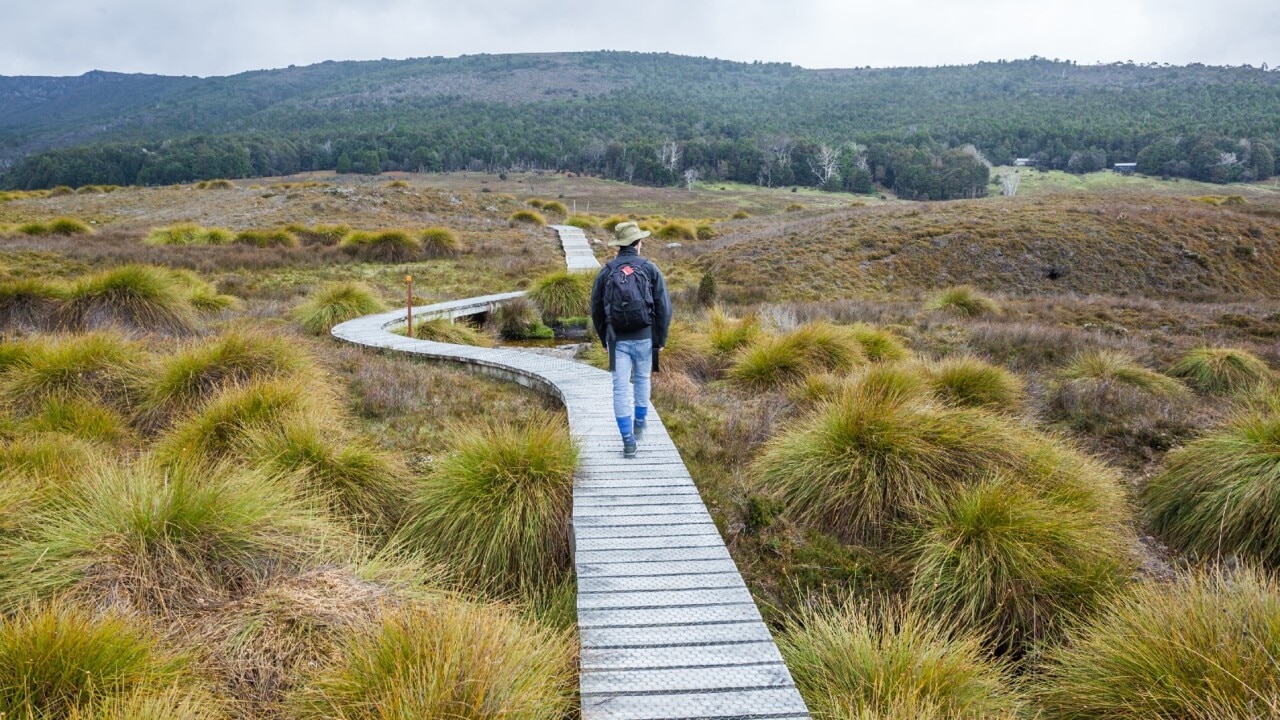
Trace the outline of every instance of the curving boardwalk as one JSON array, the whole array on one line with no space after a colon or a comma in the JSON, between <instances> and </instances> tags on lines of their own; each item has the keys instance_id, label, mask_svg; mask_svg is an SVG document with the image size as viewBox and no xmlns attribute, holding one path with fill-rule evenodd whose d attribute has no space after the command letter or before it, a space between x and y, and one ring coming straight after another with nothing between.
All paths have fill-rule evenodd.
<instances>
[{"instance_id":1,"label":"curving boardwalk","mask_svg":"<svg viewBox=\"0 0 1280 720\"><path fill-rule=\"evenodd\" d=\"M797 719L810 717L769 632L655 409L636 459L624 459L612 411L610 374L579 363L512 349L477 348L412 339L387 331L404 322L404 309L350 320L333 328L334 337L361 345L468 364L475 370L508 379L559 398L567 408L570 431L582 450L575 479L572 522L578 589L581 703L583 720ZM482 312L521 293L509 293L414 308L414 317L455 317ZM593 270L599 267L581 230L556 225L570 270Z\"/></svg>"}]
</instances>

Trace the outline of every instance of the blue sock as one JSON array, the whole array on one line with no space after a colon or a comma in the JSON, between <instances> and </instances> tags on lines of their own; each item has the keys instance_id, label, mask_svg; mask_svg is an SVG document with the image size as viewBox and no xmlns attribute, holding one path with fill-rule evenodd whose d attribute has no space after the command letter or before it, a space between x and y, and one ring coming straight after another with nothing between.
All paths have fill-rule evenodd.
<instances>
[{"instance_id":1,"label":"blue sock","mask_svg":"<svg viewBox=\"0 0 1280 720\"><path fill-rule=\"evenodd\" d=\"M646 424L647 406L636 406L634 410L635 424L642 426Z\"/></svg>"},{"instance_id":2,"label":"blue sock","mask_svg":"<svg viewBox=\"0 0 1280 720\"><path fill-rule=\"evenodd\" d=\"M624 440L633 437L633 423L632 418L630 416L624 417L616 418L617 425Z\"/></svg>"}]
</instances>

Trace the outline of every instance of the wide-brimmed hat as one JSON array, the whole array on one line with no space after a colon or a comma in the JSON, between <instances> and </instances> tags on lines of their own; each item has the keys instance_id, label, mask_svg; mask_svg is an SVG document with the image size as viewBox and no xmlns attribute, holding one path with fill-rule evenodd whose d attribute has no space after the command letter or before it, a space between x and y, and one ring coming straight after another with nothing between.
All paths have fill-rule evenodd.
<instances>
[{"instance_id":1,"label":"wide-brimmed hat","mask_svg":"<svg viewBox=\"0 0 1280 720\"><path fill-rule=\"evenodd\" d=\"M650 232L640 230L636 222L623 222L615 226L613 239L609 243L610 246L620 247L629 246L640 240L650 236Z\"/></svg>"}]
</instances>

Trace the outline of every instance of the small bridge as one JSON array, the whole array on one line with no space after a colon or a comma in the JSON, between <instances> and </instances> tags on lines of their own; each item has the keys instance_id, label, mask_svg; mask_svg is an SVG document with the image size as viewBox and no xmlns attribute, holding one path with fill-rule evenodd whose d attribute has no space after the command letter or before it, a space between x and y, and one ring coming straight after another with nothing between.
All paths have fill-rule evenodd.
<instances>
[{"instance_id":1,"label":"small bridge","mask_svg":"<svg viewBox=\"0 0 1280 720\"><path fill-rule=\"evenodd\" d=\"M368 347L463 363L477 371L504 378L559 398L567 409L570 431L580 449L580 463L575 475L572 526L578 592L581 710L583 720L806 719L810 716L767 628L656 409L649 414L650 424L635 459L625 459L612 410L611 374L580 363L512 349L463 346L413 339L388 331L405 322L405 309L350 320L333 328L334 337ZM453 318L482 313L523 293L506 293L413 308L415 318ZM596 270L599 266L581 229L556 225L570 270Z\"/></svg>"}]
</instances>

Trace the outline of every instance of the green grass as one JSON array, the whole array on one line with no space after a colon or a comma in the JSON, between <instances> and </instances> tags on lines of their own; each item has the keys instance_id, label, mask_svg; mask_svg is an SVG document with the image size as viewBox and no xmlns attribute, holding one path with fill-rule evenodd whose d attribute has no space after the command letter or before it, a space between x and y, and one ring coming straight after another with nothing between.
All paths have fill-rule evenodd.
<instances>
[{"instance_id":1,"label":"green grass","mask_svg":"<svg viewBox=\"0 0 1280 720\"><path fill-rule=\"evenodd\" d=\"M593 278L589 274L565 271L551 272L535 280L527 295L539 308L544 318L549 322L562 318L585 316L590 314L590 304Z\"/></svg>"},{"instance_id":2,"label":"green grass","mask_svg":"<svg viewBox=\"0 0 1280 720\"><path fill-rule=\"evenodd\" d=\"M609 217L602 222L601 223L601 227L605 230L612 233L618 224L624 223L630 220L627 216L619 215L615 215Z\"/></svg>"},{"instance_id":3,"label":"green grass","mask_svg":"<svg viewBox=\"0 0 1280 720\"><path fill-rule=\"evenodd\" d=\"M62 484L74 478L86 467L103 461L88 443L62 433L41 433L27 429L11 440L0 444L0 486L11 483L31 489Z\"/></svg>"},{"instance_id":4,"label":"green grass","mask_svg":"<svg viewBox=\"0 0 1280 720\"><path fill-rule=\"evenodd\" d=\"M936 311L946 311L963 317L972 318L1001 314L1001 307L997 302L971 286L963 285L945 289L937 293L927 302L925 309Z\"/></svg>"},{"instance_id":5,"label":"green grass","mask_svg":"<svg viewBox=\"0 0 1280 720\"><path fill-rule=\"evenodd\" d=\"M179 333L189 332L195 327L196 318L187 286L166 269L147 265L130 264L95 273L76 281L58 312L63 324L79 329L94 329L110 326L118 326L126 329L156 332Z\"/></svg>"},{"instance_id":6,"label":"green grass","mask_svg":"<svg viewBox=\"0 0 1280 720\"><path fill-rule=\"evenodd\" d=\"M801 326L787 333L767 336L744 348L729 370L729 377L741 385L754 388L776 387L802 380L805 375L816 372L846 372L866 361L865 357L855 337L845 328L822 322L813 322Z\"/></svg>"},{"instance_id":7,"label":"green grass","mask_svg":"<svg viewBox=\"0 0 1280 720\"><path fill-rule=\"evenodd\" d=\"M490 336L464 322L455 322L445 318L423 321L415 321L413 327L414 337L424 340L446 343L486 347L492 346L494 342Z\"/></svg>"},{"instance_id":8,"label":"green grass","mask_svg":"<svg viewBox=\"0 0 1280 720\"><path fill-rule=\"evenodd\" d=\"M386 230L377 232L352 231L339 242L339 247L360 259L371 262L402 263L420 258L423 253L423 245L421 239L404 230Z\"/></svg>"},{"instance_id":9,"label":"green grass","mask_svg":"<svg viewBox=\"0 0 1280 720\"><path fill-rule=\"evenodd\" d=\"M1011 719L1021 716L1028 706L1013 688L1011 669L990 658L977 637L949 633L944 626L917 612L882 602L857 604L851 601L842 605L805 609L787 624L777 643L797 686L816 720L911 720L929 718L960 720L964 718Z\"/></svg>"},{"instance_id":10,"label":"green grass","mask_svg":"<svg viewBox=\"0 0 1280 720\"><path fill-rule=\"evenodd\" d=\"M336 245L351 232L351 227L344 225L327 225L307 226L299 224L291 224L283 228L295 236L304 245L320 245L329 246Z\"/></svg>"},{"instance_id":11,"label":"green grass","mask_svg":"<svg viewBox=\"0 0 1280 720\"><path fill-rule=\"evenodd\" d=\"M10 367L0 379L0 391L18 407L27 408L36 407L50 398L78 398L110 405L122 410L129 408L140 395L147 370L148 355L142 345L113 333L92 333L83 335L44 336L31 342L26 349L24 358Z\"/></svg>"},{"instance_id":12,"label":"green grass","mask_svg":"<svg viewBox=\"0 0 1280 720\"><path fill-rule=\"evenodd\" d=\"M21 278L0 281L0 329L35 330L50 330L56 323L56 311L67 294L66 288L59 284L36 278Z\"/></svg>"},{"instance_id":13,"label":"green grass","mask_svg":"<svg viewBox=\"0 0 1280 720\"><path fill-rule=\"evenodd\" d=\"M47 500L20 538L0 550L0 606L9 609L71 590L89 601L145 610L174 612L203 605L315 559L321 547L337 533L307 505L291 497L288 489L263 475L192 463L164 467L145 458L130 466L106 463L82 469L78 481Z\"/></svg>"},{"instance_id":14,"label":"green grass","mask_svg":"<svg viewBox=\"0 0 1280 720\"><path fill-rule=\"evenodd\" d=\"M1142 499L1150 529L1170 545L1201 559L1237 556L1280 569L1280 535L1271 530L1280 520L1280 394L1273 394L1241 410L1222 427L1168 454L1162 469L1143 490Z\"/></svg>"},{"instance_id":15,"label":"green grass","mask_svg":"<svg viewBox=\"0 0 1280 720\"><path fill-rule=\"evenodd\" d=\"M1041 709L1046 720L1087 720L1097 718L1132 720L1158 717L1199 719L1276 717L1280 712L1280 591L1273 580L1257 572L1244 571L1231 576L1203 574L1171 584L1145 582L1117 600L1103 613L1071 632L1067 642L1046 650L1038 683Z\"/></svg>"},{"instance_id":16,"label":"green grass","mask_svg":"<svg viewBox=\"0 0 1280 720\"><path fill-rule=\"evenodd\" d=\"M310 296L307 301L293 310L293 316L306 331L314 335L326 334L336 325L351 319L387 310L386 305L364 284L356 282L341 282L324 285Z\"/></svg>"},{"instance_id":17,"label":"green grass","mask_svg":"<svg viewBox=\"0 0 1280 720\"><path fill-rule=\"evenodd\" d=\"M471 586L501 590L534 590L562 580L570 569L568 524L572 501L572 482L578 454L562 423L538 413L520 424L492 421L476 427L454 429L447 452L435 462L428 476L419 483L401 539L410 546L424 550L431 557L446 561Z\"/></svg>"},{"instance_id":18,"label":"green grass","mask_svg":"<svg viewBox=\"0 0 1280 720\"><path fill-rule=\"evenodd\" d=\"M945 402L961 407L969 407L1012 412L1021 408L1025 400L1025 387L1019 376L1005 369L971 357L951 357L932 364L927 369L927 379L935 395Z\"/></svg>"},{"instance_id":19,"label":"green grass","mask_svg":"<svg viewBox=\"0 0 1280 720\"><path fill-rule=\"evenodd\" d=\"M672 221L663 224L654 232L654 236L660 240L689 242L697 239L696 227L686 222L676 221Z\"/></svg>"},{"instance_id":20,"label":"green grass","mask_svg":"<svg viewBox=\"0 0 1280 720\"><path fill-rule=\"evenodd\" d=\"M142 689L158 690L186 679L181 659L168 655L140 623L119 615L92 613L63 602L36 607L26 607L0 620L0 718L46 718L75 717L78 710L87 710L97 704Z\"/></svg>"},{"instance_id":21,"label":"green grass","mask_svg":"<svg viewBox=\"0 0 1280 720\"><path fill-rule=\"evenodd\" d=\"M242 384L256 380L291 376L311 367L309 360L296 344L285 337L247 329L231 329L214 338L190 343L165 358L147 383L145 405L150 409L168 411L193 409L217 392L233 384Z\"/></svg>"},{"instance_id":22,"label":"green grass","mask_svg":"<svg viewBox=\"0 0 1280 720\"><path fill-rule=\"evenodd\" d=\"M566 636L532 627L504 608L442 599L425 607L405 610L389 615L374 632L347 637L344 649L312 678L293 699L291 717L306 720L340 717L349 720L385 720L389 718L449 718L453 720L488 720L492 718L519 718L523 720L560 720L569 714L573 697L574 661L572 645Z\"/></svg>"},{"instance_id":23,"label":"green grass","mask_svg":"<svg viewBox=\"0 0 1280 720\"><path fill-rule=\"evenodd\" d=\"M567 215L569 211L567 207L564 203L557 200L548 200L543 202L539 207L544 213L560 215L562 216Z\"/></svg>"},{"instance_id":24,"label":"green grass","mask_svg":"<svg viewBox=\"0 0 1280 720\"><path fill-rule=\"evenodd\" d=\"M563 224L586 230L592 230L599 227L599 221L592 216L584 214L570 215Z\"/></svg>"},{"instance_id":25,"label":"green grass","mask_svg":"<svg viewBox=\"0 0 1280 720\"><path fill-rule=\"evenodd\" d=\"M865 356L873 362L895 362L905 360L910 357L910 352L899 338L886 330L862 323L848 326L848 330L861 347Z\"/></svg>"},{"instance_id":26,"label":"green grass","mask_svg":"<svg viewBox=\"0 0 1280 720\"><path fill-rule=\"evenodd\" d=\"M300 241L292 232L285 228L278 228L267 230L245 230L237 233L234 240L236 244L249 245L261 248L275 248L280 247L291 248L300 246Z\"/></svg>"},{"instance_id":27,"label":"green grass","mask_svg":"<svg viewBox=\"0 0 1280 720\"><path fill-rule=\"evenodd\" d=\"M144 240L145 245L177 245L181 246L192 245L202 246L207 245L226 245L234 241L235 237L230 231L222 228L207 228L191 223L181 223L169 226L153 229Z\"/></svg>"},{"instance_id":28,"label":"green grass","mask_svg":"<svg viewBox=\"0 0 1280 720\"><path fill-rule=\"evenodd\" d=\"M1169 374L1183 379L1196 390L1204 393L1223 394L1247 391L1274 379L1274 375L1265 362L1246 350L1231 348L1202 347L1186 354L1169 369Z\"/></svg>"},{"instance_id":29,"label":"green grass","mask_svg":"<svg viewBox=\"0 0 1280 720\"><path fill-rule=\"evenodd\" d=\"M1093 610L1128 579L1122 536L1101 525L1087 513L1078 512L1003 479L995 478L957 492L924 522L924 531L913 545L914 571L912 594L916 603L950 624L966 628L989 639L997 647L1018 652L1027 650L1033 643L1053 636L1074 619Z\"/></svg>"},{"instance_id":30,"label":"green grass","mask_svg":"<svg viewBox=\"0 0 1280 720\"><path fill-rule=\"evenodd\" d=\"M708 341L712 350L723 355L729 355L760 340L763 335L763 330L759 318L754 314L738 319L732 318L720 308L716 307L709 314L707 328Z\"/></svg>"},{"instance_id":31,"label":"green grass","mask_svg":"<svg viewBox=\"0 0 1280 720\"><path fill-rule=\"evenodd\" d=\"M118 442L131 434L127 419L113 409L84 398L53 396L45 399L41 405L35 408L24 425L24 429L37 432L60 432L89 442L112 443Z\"/></svg>"},{"instance_id":32,"label":"green grass","mask_svg":"<svg viewBox=\"0 0 1280 720\"><path fill-rule=\"evenodd\" d=\"M1130 386L1150 394L1167 397L1182 397L1188 394L1187 387L1175 379L1146 368L1137 363L1130 355L1120 352L1104 350L1096 350L1082 353L1073 358L1059 373L1059 377L1064 380L1091 381L1110 381Z\"/></svg>"},{"instance_id":33,"label":"green grass","mask_svg":"<svg viewBox=\"0 0 1280 720\"><path fill-rule=\"evenodd\" d=\"M461 253L462 245L457 236L452 230L442 227L430 227L423 230L420 234L419 239L421 243L423 255L430 258L455 257Z\"/></svg>"},{"instance_id":34,"label":"green grass","mask_svg":"<svg viewBox=\"0 0 1280 720\"><path fill-rule=\"evenodd\" d=\"M82 710L76 709L67 716L67 720L170 720L177 717L186 720L225 720L230 715L225 704L200 691L172 687L161 689L139 689L129 694L107 698L96 702Z\"/></svg>"},{"instance_id":35,"label":"green grass","mask_svg":"<svg viewBox=\"0 0 1280 720\"><path fill-rule=\"evenodd\" d=\"M546 217L541 213L531 210L520 210L511 214L508 219L510 224L529 224L537 226L542 226L546 225Z\"/></svg>"},{"instance_id":36,"label":"green grass","mask_svg":"<svg viewBox=\"0 0 1280 720\"><path fill-rule=\"evenodd\" d=\"M92 227L83 221L75 218L67 217L61 217L53 219L47 224L48 234L62 236L85 236L94 234Z\"/></svg>"}]
</instances>

